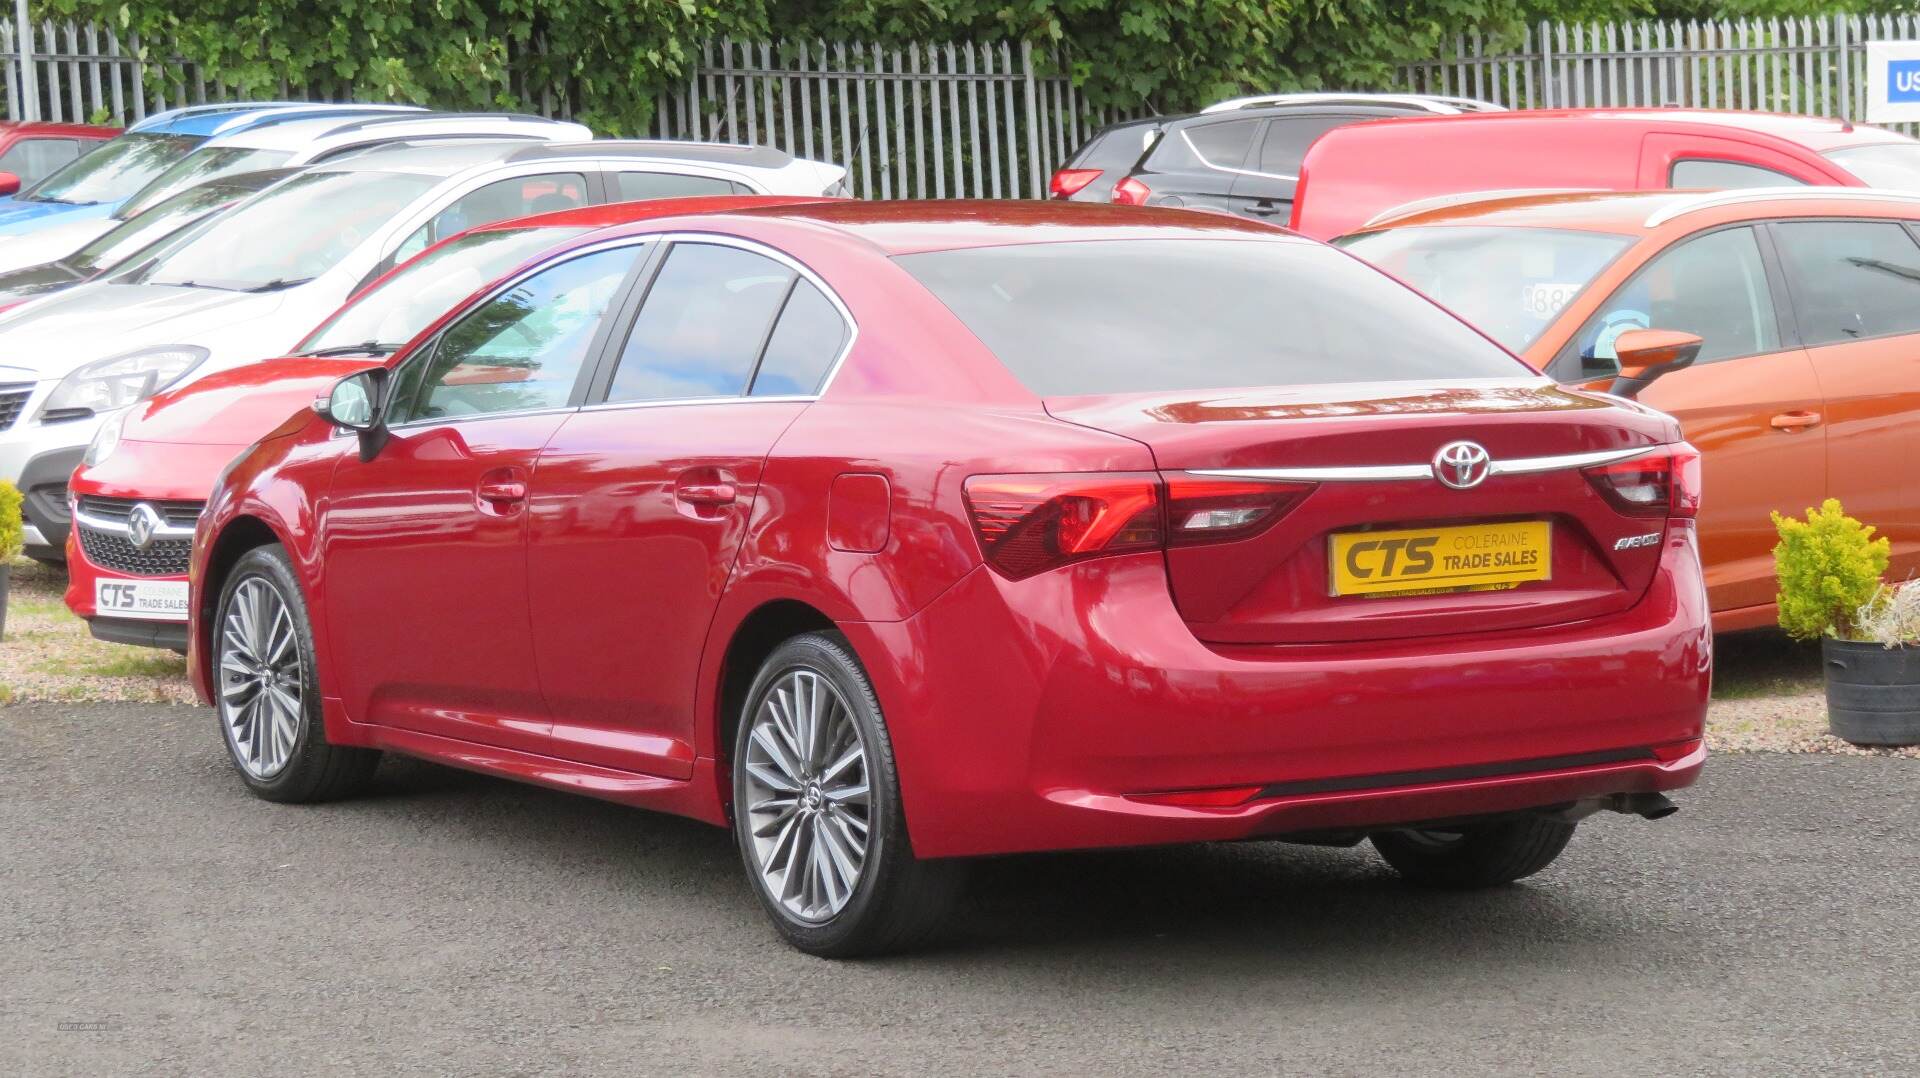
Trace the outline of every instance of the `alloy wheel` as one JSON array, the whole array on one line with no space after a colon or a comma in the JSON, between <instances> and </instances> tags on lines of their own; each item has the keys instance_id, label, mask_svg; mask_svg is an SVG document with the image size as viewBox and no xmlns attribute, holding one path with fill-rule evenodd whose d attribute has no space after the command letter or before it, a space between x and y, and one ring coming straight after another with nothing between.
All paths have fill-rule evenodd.
<instances>
[{"instance_id":1,"label":"alloy wheel","mask_svg":"<svg viewBox=\"0 0 1920 1078\"><path fill-rule=\"evenodd\" d=\"M218 650L219 707L232 755L248 775L258 779L269 779L285 768L298 742L305 719L302 658L293 613L278 589L262 576L241 581L230 597L220 627Z\"/></svg>"},{"instance_id":2,"label":"alloy wheel","mask_svg":"<svg viewBox=\"0 0 1920 1078\"><path fill-rule=\"evenodd\" d=\"M867 750L846 699L830 680L813 670L797 669L785 673L767 689L751 718L744 763L747 820L755 861L767 894L793 919L814 925L829 920L848 904L859 884L867 861L872 821Z\"/></svg>"}]
</instances>

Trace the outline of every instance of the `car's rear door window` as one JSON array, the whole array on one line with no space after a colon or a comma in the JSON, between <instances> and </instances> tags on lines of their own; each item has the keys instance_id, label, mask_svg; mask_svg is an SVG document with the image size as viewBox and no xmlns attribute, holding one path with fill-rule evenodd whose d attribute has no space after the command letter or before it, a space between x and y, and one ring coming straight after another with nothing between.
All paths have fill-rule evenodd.
<instances>
[{"instance_id":1,"label":"car's rear door window","mask_svg":"<svg viewBox=\"0 0 1920 1078\"><path fill-rule=\"evenodd\" d=\"M1042 397L1352 382L1524 377L1526 367L1473 329L1393 279L1334 249L1298 240L1249 238L1085 241L1012 245L902 255L896 260L945 304L1029 389Z\"/></svg>"},{"instance_id":2,"label":"car's rear door window","mask_svg":"<svg viewBox=\"0 0 1920 1078\"><path fill-rule=\"evenodd\" d=\"M734 246L697 242L675 243L651 283L619 356L607 397L608 402L650 401L736 396L746 393L756 364L797 275L793 269L772 258Z\"/></svg>"},{"instance_id":3,"label":"car's rear door window","mask_svg":"<svg viewBox=\"0 0 1920 1078\"><path fill-rule=\"evenodd\" d=\"M810 395L816 393L844 347L849 334L847 323L832 302L811 282L802 277L796 281L767 342L750 387L750 396Z\"/></svg>"},{"instance_id":4,"label":"car's rear door window","mask_svg":"<svg viewBox=\"0 0 1920 1078\"><path fill-rule=\"evenodd\" d=\"M471 228L513 218L563 210L586 205L589 200L587 183L584 175L570 172L513 177L487 184L458 198L405 240L390 259L394 263L406 260L433 243Z\"/></svg>"},{"instance_id":5,"label":"car's rear door window","mask_svg":"<svg viewBox=\"0 0 1920 1078\"><path fill-rule=\"evenodd\" d=\"M1158 172L1207 167L1222 169L1242 168L1263 121L1256 119L1240 119L1190 126L1180 129L1176 137L1161 139L1149 159L1149 167Z\"/></svg>"},{"instance_id":6,"label":"car's rear door window","mask_svg":"<svg viewBox=\"0 0 1920 1078\"><path fill-rule=\"evenodd\" d=\"M752 190L743 184L720 178L667 172L632 171L615 173L616 201L634 201L675 197L742 194L753 194Z\"/></svg>"},{"instance_id":7,"label":"car's rear door window","mask_svg":"<svg viewBox=\"0 0 1920 1078\"><path fill-rule=\"evenodd\" d=\"M1920 248L1903 225L1891 222L1821 220L1782 222L1773 226L1777 247L1791 288L1803 343L1812 346L1890 335L1920 332Z\"/></svg>"}]
</instances>

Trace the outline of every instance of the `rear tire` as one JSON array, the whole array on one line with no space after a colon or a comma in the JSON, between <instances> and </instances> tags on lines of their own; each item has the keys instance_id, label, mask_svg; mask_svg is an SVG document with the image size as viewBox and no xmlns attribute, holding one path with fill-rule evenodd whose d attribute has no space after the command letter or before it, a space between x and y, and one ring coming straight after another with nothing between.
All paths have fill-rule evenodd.
<instances>
[{"instance_id":1,"label":"rear tire","mask_svg":"<svg viewBox=\"0 0 1920 1078\"><path fill-rule=\"evenodd\" d=\"M767 658L749 690L734 741L732 763L735 835L752 887L779 934L796 949L821 957L843 958L903 951L922 944L946 923L963 883L964 864L953 861L925 861L915 858L905 823L891 742L869 679L846 640L839 633L813 632L786 641Z\"/></svg>"},{"instance_id":2,"label":"rear tire","mask_svg":"<svg viewBox=\"0 0 1920 1078\"><path fill-rule=\"evenodd\" d=\"M223 586L210 640L216 718L231 762L252 794L268 801L298 803L339 799L356 793L368 783L379 761L379 751L332 745L325 737L310 621L301 588L284 547L276 544L251 549L238 560Z\"/></svg>"},{"instance_id":3,"label":"rear tire","mask_svg":"<svg viewBox=\"0 0 1920 1078\"><path fill-rule=\"evenodd\" d=\"M1452 889L1475 889L1502 885L1533 875L1553 862L1569 843L1577 825L1541 814L1446 830L1381 832L1369 837L1378 852L1401 876L1418 885Z\"/></svg>"}]
</instances>

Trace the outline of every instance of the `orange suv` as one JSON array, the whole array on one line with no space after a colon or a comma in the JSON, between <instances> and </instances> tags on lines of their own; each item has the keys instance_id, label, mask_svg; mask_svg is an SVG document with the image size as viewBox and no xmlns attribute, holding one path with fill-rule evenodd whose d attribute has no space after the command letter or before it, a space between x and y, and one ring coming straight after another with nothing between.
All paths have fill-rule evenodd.
<instances>
[{"instance_id":1,"label":"orange suv","mask_svg":"<svg viewBox=\"0 0 1920 1078\"><path fill-rule=\"evenodd\" d=\"M1493 196L1409 210L1335 242L1421 290L1561 383L1611 383L1645 346L1686 339L1634 330L1676 331L1701 338L1694 361L1645 385L1637 399L1680 418L1687 439L1703 452L1706 499L1698 523L1715 627L1722 630L1769 626L1775 619L1770 509L1794 514L1832 495L1893 539L1895 577L1920 572L1920 262L1920 195L1862 189L1777 188L1727 191Z\"/></svg>"}]
</instances>

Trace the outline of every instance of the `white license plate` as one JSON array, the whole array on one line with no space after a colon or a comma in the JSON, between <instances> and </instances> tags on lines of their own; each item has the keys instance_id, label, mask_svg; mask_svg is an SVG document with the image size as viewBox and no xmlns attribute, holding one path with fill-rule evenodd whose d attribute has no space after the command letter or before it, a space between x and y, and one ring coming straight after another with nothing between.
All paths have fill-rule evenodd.
<instances>
[{"instance_id":1,"label":"white license plate","mask_svg":"<svg viewBox=\"0 0 1920 1078\"><path fill-rule=\"evenodd\" d=\"M95 604L97 614L101 616L167 621L187 621L189 612L189 584L184 581L142 581L123 579L98 579L95 585Z\"/></svg>"}]
</instances>

